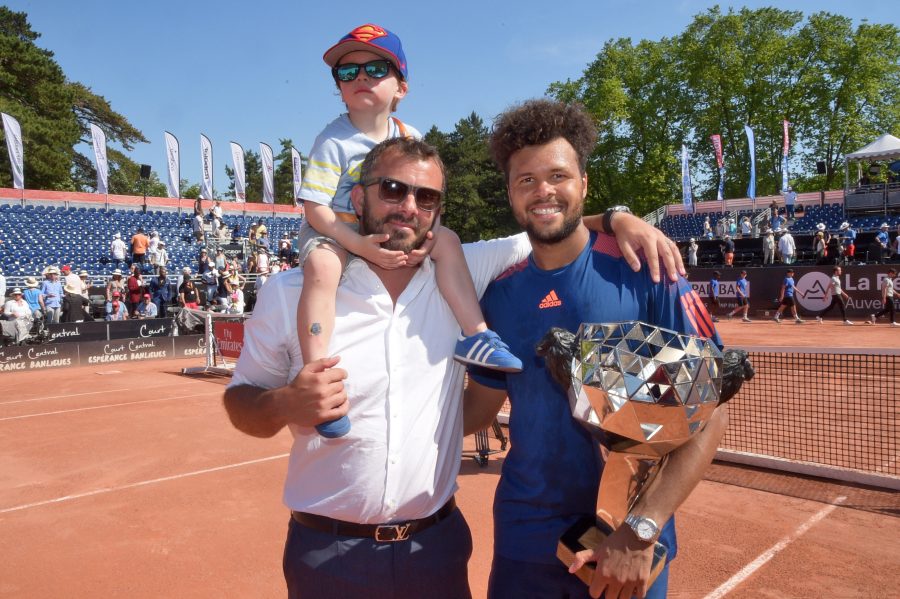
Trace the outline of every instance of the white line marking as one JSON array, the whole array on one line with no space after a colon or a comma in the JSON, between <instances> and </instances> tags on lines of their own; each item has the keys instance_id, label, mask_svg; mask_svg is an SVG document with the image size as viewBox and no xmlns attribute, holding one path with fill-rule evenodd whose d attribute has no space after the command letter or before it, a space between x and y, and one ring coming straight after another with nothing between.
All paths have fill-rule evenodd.
<instances>
[{"instance_id":1,"label":"white line marking","mask_svg":"<svg viewBox=\"0 0 900 599\"><path fill-rule=\"evenodd\" d=\"M221 391L209 391L209 392L178 396L135 401L113 404L107 404L103 405L40 413L0 418L0 422L52 415L78 412L108 408L134 405L154 402L167 401L214 394L221 394Z\"/></svg>"},{"instance_id":2,"label":"white line marking","mask_svg":"<svg viewBox=\"0 0 900 599\"><path fill-rule=\"evenodd\" d=\"M41 397L0 402L0 405L4 405L22 403L37 401L75 397L96 394L108 393L137 390L155 389L173 386L182 386L183 380L162 385L146 386L142 386L138 388L127 388L109 389L80 393Z\"/></svg>"},{"instance_id":3,"label":"white line marking","mask_svg":"<svg viewBox=\"0 0 900 599\"><path fill-rule=\"evenodd\" d=\"M844 495L836 498L832 504L827 506L812 516L791 534L781 540L748 564L732 577L709 594L703 599L719 599L728 594L785 548L804 534L817 523L826 517L848 499Z\"/></svg>"},{"instance_id":4,"label":"white line marking","mask_svg":"<svg viewBox=\"0 0 900 599\"><path fill-rule=\"evenodd\" d=\"M226 470L248 465L252 465L287 457L291 454L286 453L273 456L206 469L169 476L128 484L117 487L108 487L82 493L70 495L48 500L31 503L8 508L0 509L0 514L9 513L46 505L64 502L107 493L135 488L163 482Z\"/></svg>"}]
</instances>

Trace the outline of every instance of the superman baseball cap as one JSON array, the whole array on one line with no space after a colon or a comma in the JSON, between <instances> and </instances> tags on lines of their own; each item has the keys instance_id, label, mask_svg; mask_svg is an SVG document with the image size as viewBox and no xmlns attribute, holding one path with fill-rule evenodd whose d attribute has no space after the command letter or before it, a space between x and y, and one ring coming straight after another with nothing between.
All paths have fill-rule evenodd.
<instances>
[{"instance_id":1,"label":"superman baseball cap","mask_svg":"<svg viewBox=\"0 0 900 599\"><path fill-rule=\"evenodd\" d=\"M388 60L393 64L404 80L408 79L407 61L399 38L393 33L375 24L365 24L356 28L340 39L337 43L327 50L323 56L324 62L330 67L335 67L342 56L354 51L366 51L371 52Z\"/></svg>"}]
</instances>

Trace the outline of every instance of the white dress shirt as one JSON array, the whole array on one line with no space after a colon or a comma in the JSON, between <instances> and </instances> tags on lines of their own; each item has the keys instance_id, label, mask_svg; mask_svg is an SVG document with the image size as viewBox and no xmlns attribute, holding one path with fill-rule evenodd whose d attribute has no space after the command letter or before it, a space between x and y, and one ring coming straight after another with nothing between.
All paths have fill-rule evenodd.
<instances>
[{"instance_id":1,"label":"white dress shirt","mask_svg":"<svg viewBox=\"0 0 900 599\"><path fill-rule=\"evenodd\" d=\"M351 430L345 437L330 439L320 436L313 427L289 426L294 438L284 492L284 502L291 509L359 523L382 523L423 518L437 511L455 493L462 446L462 396L464 367L452 358L460 328L438 289L432 260L425 259L395 304L381 282L365 261L356 258L349 263L337 293L335 327L328 354L342 358L338 366L349 371L344 386L348 396ZM252 316L246 323L243 349L230 386L246 384L269 389L287 385L303 367L296 329L296 308L302 283L302 269L293 269L270 277L261 290ZM462 246L479 296L489 283L506 269L526 258L531 249L525 234Z\"/></svg>"}]
</instances>

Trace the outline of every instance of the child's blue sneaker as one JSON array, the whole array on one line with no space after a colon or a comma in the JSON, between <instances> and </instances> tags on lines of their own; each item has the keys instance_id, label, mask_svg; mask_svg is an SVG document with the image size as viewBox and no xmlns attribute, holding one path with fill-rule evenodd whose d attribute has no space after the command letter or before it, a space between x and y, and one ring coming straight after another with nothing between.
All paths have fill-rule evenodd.
<instances>
[{"instance_id":1,"label":"child's blue sneaker","mask_svg":"<svg viewBox=\"0 0 900 599\"><path fill-rule=\"evenodd\" d=\"M460 336L456 345L454 358L461 363L474 365L505 372L521 372L523 367L522 362L510 352L508 347L495 332L488 330L468 337Z\"/></svg>"}]
</instances>

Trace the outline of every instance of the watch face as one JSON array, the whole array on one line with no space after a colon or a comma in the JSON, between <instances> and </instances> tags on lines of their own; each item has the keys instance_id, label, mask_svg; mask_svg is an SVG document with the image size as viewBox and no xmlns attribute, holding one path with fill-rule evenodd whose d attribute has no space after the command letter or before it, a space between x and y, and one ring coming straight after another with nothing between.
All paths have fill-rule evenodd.
<instances>
[{"instance_id":1,"label":"watch face","mask_svg":"<svg viewBox=\"0 0 900 599\"><path fill-rule=\"evenodd\" d=\"M656 530L652 524L646 520L640 520L637 524L637 533L639 537L643 540L650 540L654 537Z\"/></svg>"}]
</instances>

